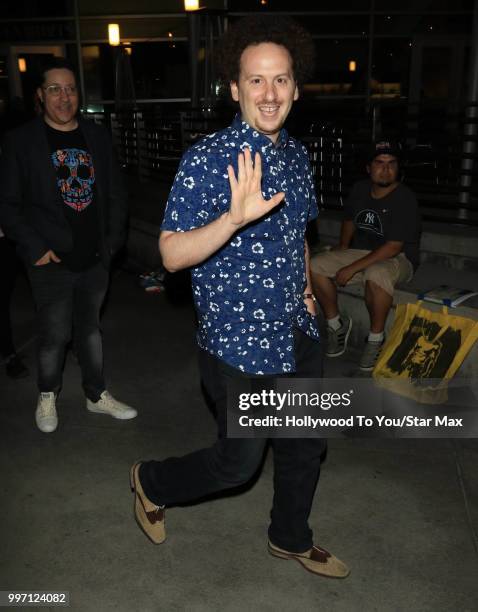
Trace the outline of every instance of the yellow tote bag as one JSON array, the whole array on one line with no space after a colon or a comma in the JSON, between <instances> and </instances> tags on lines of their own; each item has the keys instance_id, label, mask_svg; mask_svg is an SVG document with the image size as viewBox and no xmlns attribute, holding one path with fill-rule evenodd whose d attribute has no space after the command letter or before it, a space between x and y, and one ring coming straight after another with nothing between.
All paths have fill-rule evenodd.
<instances>
[{"instance_id":1,"label":"yellow tote bag","mask_svg":"<svg viewBox=\"0 0 478 612\"><path fill-rule=\"evenodd\" d=\"M377 385L423 403L441 403L447 400L447 383L454 375L478 337L478 321L459 316L450 315L446 306L439 312L434 312L423 307L421 301L415 303L401 304L397 306L392 329L373 372L373 376Z\"/></svg>"}]
</instances>

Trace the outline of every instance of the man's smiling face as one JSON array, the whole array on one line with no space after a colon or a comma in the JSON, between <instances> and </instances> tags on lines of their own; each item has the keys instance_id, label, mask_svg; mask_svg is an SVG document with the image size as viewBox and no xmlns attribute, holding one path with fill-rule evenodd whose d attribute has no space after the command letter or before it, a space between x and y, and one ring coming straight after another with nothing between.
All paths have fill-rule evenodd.
<instances>
[{"instance_id":1,"label":"man's smiling face","mask_svg":"<svg viewBox=\"0 0 478 612\"><path fill-rule=\"evenodd\" d=\"M251 127L267 136L275 143L292 106L293 102L298 99L298 89L294 77L291 56L285 47L272 43L263 43L247 47L241 55L239 80L230 84L232 98L239 103L243 120L248 123Z\"/></svg>"},{"instance_id":2,"label":"man's smiling face","mask_svg":"<svg viewBox=\"0 0 478 612\"><path fill-rule=\"evenodd\" d=\"M76 116L79 104L78 94L76 88L76 83L74 74L69 70L64 68L56 69L47 70L45 74L45 80L41 88L38 88L37 93L43 104L44 118L47 123L58 130L69 130L76 127ZM59 88L58 92L55 91Z\"/></svg>"}]
</instances>

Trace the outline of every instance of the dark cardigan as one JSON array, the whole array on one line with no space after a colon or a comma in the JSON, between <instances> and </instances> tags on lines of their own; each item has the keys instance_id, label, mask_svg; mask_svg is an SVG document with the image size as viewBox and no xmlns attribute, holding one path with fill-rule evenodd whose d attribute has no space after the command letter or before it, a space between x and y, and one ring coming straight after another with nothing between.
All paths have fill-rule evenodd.
<instances>
[{"instance_id":1,"label":"dark cardigan","mask_svg":"<svg viewBox=\"0 0 478 612\"><path fill-rule=\"evenodd\" d=\"M28 265L32 265L49 250L67 252L72 249L72 233L63 212L63 207L56 181L56 175L50 157L44 118L37 118L6 134L3 142L0 163L0 225L7 236L17 243L19 253ZM79 123L94 163L100 237L100 255L104 264L108 266L114 253L122 246L126 235L127 198L108 133L104 128L90 121L79 118Z\"/></svg>"}]
</instances>

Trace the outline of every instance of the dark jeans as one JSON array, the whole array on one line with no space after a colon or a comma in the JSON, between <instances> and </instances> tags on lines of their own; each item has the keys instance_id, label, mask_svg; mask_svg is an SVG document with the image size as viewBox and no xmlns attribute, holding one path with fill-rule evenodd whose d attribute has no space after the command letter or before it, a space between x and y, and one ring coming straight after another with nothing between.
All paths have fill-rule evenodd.
<instances>
[{"instance_id":1,"label":"dark jeans","mask_svg":"<svg viewBox=\"0 0 478 612\"><path fill-rule=\"evenodd\" d=\"M13 244L6 237L0 237L0 267L1 271L0 286L0 357L8 357L15 352L12 335L11 318L10 310L11 302L11 298L15 285L16 276L18 268L18 261Z\"/></svg>"},{"instance_id":2,"label":"dark jeans","mask_svg":"<svg viewBox=\"0 0 478 612\"><path fill-rule=\"evenodd\" d=\"M227 381L232 375L244 378L244 374L204 351L200 351L199 362L201 377L208 394L214 402L217 413L218 439L212 447L200 450L179 458L169 458L162 461L152 461L143 463L140 469L141 482L146 495L153 503L169 506L195 500L209 494L241 485L251 479L260 465L268 441L264 439L238 439L225 437L227 416ZM303 552L312 547L312 532L309 527L308 520L320 472L320 461L326 445L323 439L273 439L272 443L274 454L274 496L268 537L275 545L293 552ZM320 343L312 340L298 330L294 333L297 372L290 376L318 378L322 376L322 352ZM263 376L264 385L270 385L272 377ZM257 377L252 377L250 382L257 387Z\"/></svg>"},{"instance_id":3,"label":"dark jeans","mask_svg":"<svg viewBox=\"0 0 478 612\"><path fill-rule=\"evenodd\" d=\"M100 327L100 311L108 286L108 273L101 263L81 272L73 272L60 264L51 263L44 266L30 266L28 270L32 291L38 314L38 385L40 392L58 392L61 387L65 354L65 350L73 335L74 348L81 368L83 388L87 397L93 401L97 401L104 390L102 341Z\"/></svg>"}]
</instances>

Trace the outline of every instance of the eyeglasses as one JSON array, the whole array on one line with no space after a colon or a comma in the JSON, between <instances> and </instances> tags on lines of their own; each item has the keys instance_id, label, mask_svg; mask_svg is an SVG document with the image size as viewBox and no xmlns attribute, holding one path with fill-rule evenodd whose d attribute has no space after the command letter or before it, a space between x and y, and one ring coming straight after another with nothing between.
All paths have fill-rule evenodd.
<instances>
[{"instance_id":1,"label":"eyeglasses","mask_svg":"<svg viewBox=\"0 0 478 612\"><path fill-rule=\"evenodd\" d=\"M72 96L77 95L77 86L62 86L54 84L42 88L47 94L53 97L59 97L62 91L68 96Z\"/></svg>"}]
</instances>

